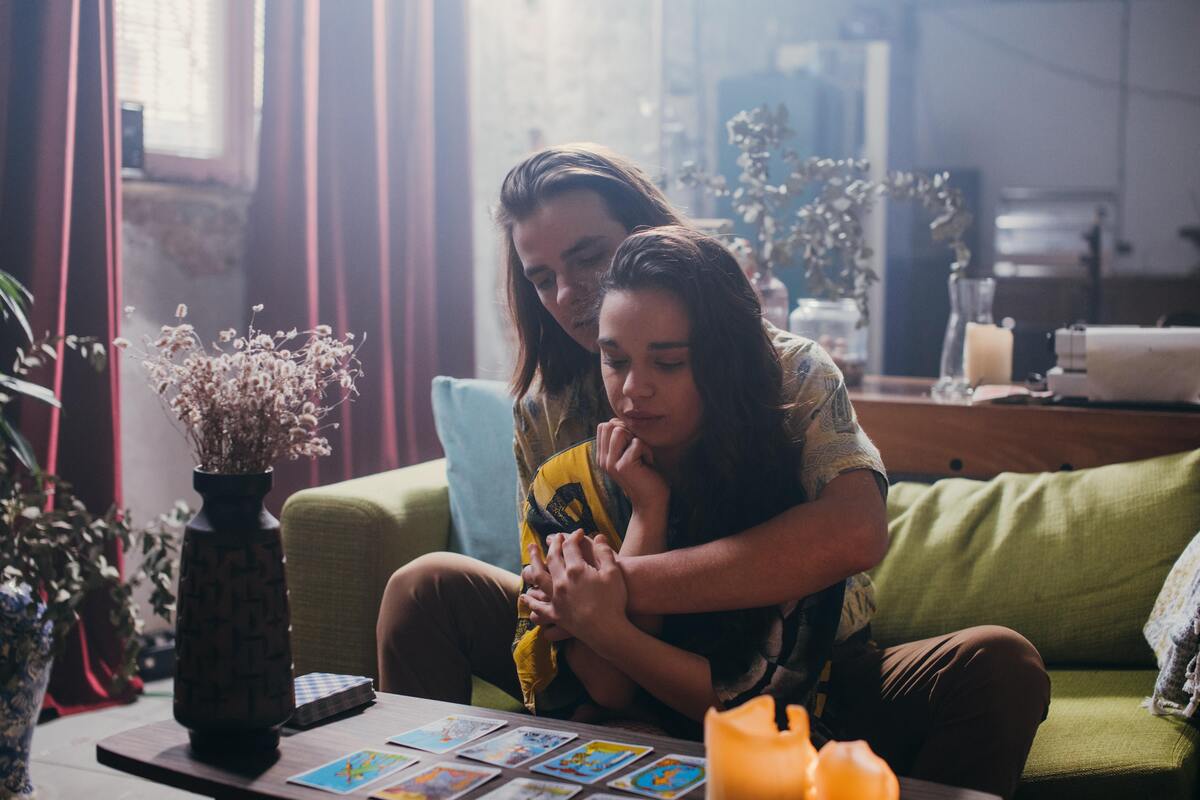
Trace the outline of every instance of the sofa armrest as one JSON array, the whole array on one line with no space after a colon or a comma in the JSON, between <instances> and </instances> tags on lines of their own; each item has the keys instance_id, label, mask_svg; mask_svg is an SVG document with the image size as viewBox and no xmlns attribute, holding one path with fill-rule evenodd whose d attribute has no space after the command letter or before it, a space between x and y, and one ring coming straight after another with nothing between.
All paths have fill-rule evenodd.
<instances>
[{"instance_id":1,"label":"sofa armrest","mask_svg":"<svg viewBox=\"0 0 1200 800\"><path fill-rule=\"evenodd\" d=\"M299 492L288 498L281 515L282 538L287 562L294 664L297 675L315 671L371 676L377 680L375 624L384 587L394 570L421 555L447 548L450 520L445 459L437 460Z\"/></svg>"}]
</instances>

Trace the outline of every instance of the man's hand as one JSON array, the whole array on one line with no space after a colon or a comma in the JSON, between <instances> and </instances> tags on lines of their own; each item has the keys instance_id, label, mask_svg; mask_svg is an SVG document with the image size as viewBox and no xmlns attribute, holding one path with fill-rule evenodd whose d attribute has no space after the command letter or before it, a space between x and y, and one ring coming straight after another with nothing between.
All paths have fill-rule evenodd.
<instances>
[{"instance_id":1,"label":"man's hand","mask_svg":"<svg viewBox=\"0 0 1200 800\"><path fill-rule=\"evenodd\" d=\"M531 619L541 624L549 623L562 627L584 642L598 638L606 626L619 619L626 619L625 610L627 597L624 579L612 549L604 538L589 539L581 530L568 535L555 535L550 538L545 568L551 575L550 600L544 600L527 594L526 600L531 612Z\"/></svg>"}]
</instances>

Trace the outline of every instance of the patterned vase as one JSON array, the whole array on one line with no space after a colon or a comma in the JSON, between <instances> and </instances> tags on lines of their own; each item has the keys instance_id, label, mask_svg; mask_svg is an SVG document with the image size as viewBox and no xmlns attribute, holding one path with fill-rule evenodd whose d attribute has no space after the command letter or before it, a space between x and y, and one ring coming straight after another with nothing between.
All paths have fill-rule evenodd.
<instances>
[{"instance_id":1,"label":"patterned vase","mask_svg":"<svg viewBox=\"0 0 1200 800\"><path fill-rule=\"evenodd\" d=\"M181 557L176 640L177 657L173 716L188 729L194 751L257 752L274 750L278 746L280 728L295 711L288 600L279 522L262 505L272 485L273 472L242 475L213 474L195 470L193 484L204 504L186 527Z\"/></svg>"},{"instance_id":2,"label":"patterned vase","mask_svg":"<svg viewBox=\"0 0 1200 800\"><path fill-rule=\"evenodd\" d=\"M32 602L28 587L0 586L0 796L3 800L33 798L34 790L29 771L29 761L33 735L50 674L50 622L42 618L40 611L31 617L27 611ZM32 657L16 653L18 644L33 644Z\"/></svg>"}]
</instances>

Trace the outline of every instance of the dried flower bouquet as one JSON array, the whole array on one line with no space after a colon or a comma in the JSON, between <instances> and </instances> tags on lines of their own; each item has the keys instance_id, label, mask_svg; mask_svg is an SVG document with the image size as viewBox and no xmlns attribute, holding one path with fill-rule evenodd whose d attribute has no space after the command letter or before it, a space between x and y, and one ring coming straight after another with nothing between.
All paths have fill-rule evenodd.
<instances>
[{"instance_id":1,"label":"dried flower bouquet","mask_svg":"<svg viewBox=\"0 0 1200 800\"><path fill-rule=\"evenodd\" d=\"M182 303L176 311L176 325L164 325L156 339L146 338L146 352L138 353L151 385L183 428L201 471L222 474L246 474L264 472L281 459L313 458L330 454L331 448L325 433L339 424L325 421L335 408L357 394L355 382L363 374L353 333L336 338L327 324L303 331L277 331L272 335L255 328L253 313L245 336L232 328L220 332L217 341L206 347L191 324L184 322L188 310ZM116 339L113 344L122 350L131 347L127 339ZM332 402L325 397L331 387L338 395ZM253 306L254 315L263 309L261 304Z\"/></svg>"}]
</instances>

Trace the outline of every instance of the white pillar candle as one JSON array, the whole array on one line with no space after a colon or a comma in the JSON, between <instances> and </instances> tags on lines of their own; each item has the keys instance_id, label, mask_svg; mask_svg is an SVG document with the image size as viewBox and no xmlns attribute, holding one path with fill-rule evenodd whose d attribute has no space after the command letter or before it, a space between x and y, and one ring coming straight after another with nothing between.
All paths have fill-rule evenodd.
<instances>
[{"instance_id":1,"label":"white pillar candle","mask_svg":"<svg viewBox=\"0 0 1200 800\"><path fill-rule=\"evenodd\" d=\"M984 384L1010 384L1012 379L1012 367L1013 335L1010 329L993 325L967 322L964 350L964 372L967 383L973 386Z\"/></svg>"}]
</instances>

